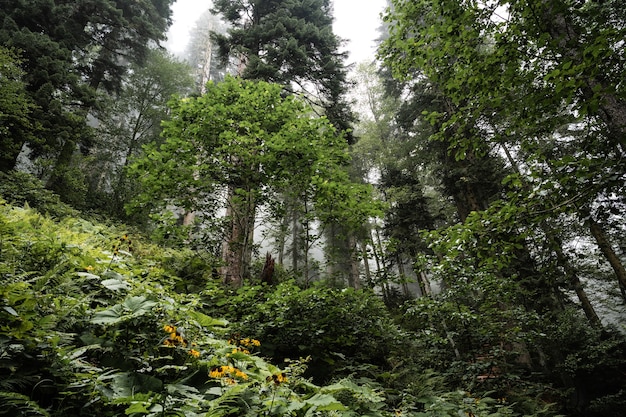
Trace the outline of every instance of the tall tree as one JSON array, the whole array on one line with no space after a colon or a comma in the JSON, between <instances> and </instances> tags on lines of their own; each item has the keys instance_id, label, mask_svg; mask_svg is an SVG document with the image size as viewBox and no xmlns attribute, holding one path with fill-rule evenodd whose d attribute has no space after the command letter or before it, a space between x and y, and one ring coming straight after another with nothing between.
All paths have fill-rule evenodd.
<instances>
[{"instance_id":1,"label":"tall tree","mask_svg":"<svg viewBox=\"0 0 626 417\"><path fill-rule=\"evenodd\" d=\"M205 95L172 101L172 118L165 123L165 142L160 146L153 145L147 149L146 156L134 163L133 170L140 176L144 186L144 193L140 202L153 204L155 200L164 205L173 204L190 210L215 206L215 197L219 194L227 194L227 241L223 248L224 267L222 271L223 281L239 287L248 276L256 208L270 201L285 188L296 194L310 196L319 218L325 216L346 219L351 211L356 215L354 221L360 221L368 215L367 198L357 199L348 197L357 195L365 198L368 190L354 188L341 173L341 165L346 163L347 147L345 141L325 118L312 117L312 111L302 100L291 95L285 97L281 86L273 83L246 81L228 76L224 81L217 84L209 83ZM346 197L345 201L336 202L339 193Z\"/></svg>"},{"instance_id":2,"label":"tall tree","mask_svg":"<svg viewBox=\"0 0 626 417\"><path fill-rule=\"evenodd\" d=\"M28 117L33 110L33 105L26 93L25 86L22 80L23 73L19 66L18 55L0 45L0 165L0 172L8 172L15 166L15 162L23 144L35 140L36 132L36 123Z\"/></svg>"},{"instance_id":3,"label":"tall tree","mask_svg":"<svg viewBox=\"0 0 626 417\"><path fill-rule=\"evenodd\" d=\"M352 125L354 118L345 95L348 86L344 64L345 53L339 53L340 41L332 31L331 1L327 0L275 0L245 1L219 0L214 2L214 11L222 14L231 27L226 35L215 35L223 60L234 59L243 78L280 83L289 91L303 92L306 99L310 100L316 110L325 115L338 131L342 132L349 143L353 143ZM302 249L296 246L302 240L297 238L298 230L292 230L294 261ZM298 216L303 215L293 210L287 214L292 220L292 229L298 229ZM350 239L349 233L342 233L335 236L342 240ZM338 230L341 226L326 227L327 232ZM339 246L354 247L347 242L338 242ZM332 241L336 237L329 236L326 241Z\"/></svg>"},{"instance_id":4,"label":"tall tree","mask_svg":"<svg viewBox=\"0 0 626 417\"><path fill-rule=\"evenodd\" d=\"M131 160L142 152L142 146L152 142L158 142L161 131L161 122L168 117L167 102L176 94L184 96L192 92L194 85L191 68L160 49L153 49L143 65L135 64L131 66L129 74L124 80L119 92L111 95L108 101L104 102L93 112L98 121L95 131L95 143L90 155L94 162L89 165L91 181L90 193L98 196L101 200L98 205L103 206L113 214L119 216L124 214L124 206L137 191L136 184L131 183L124 172Z\"/></svg>"},{"instance_id":5,"label":"tall tree","mask_svg":"<svg viewBox=\"0 0 626 417\"><path fill-rule=\"evenodd\" d=\"M392 35L383 50L397 75L403 77L418 69L441 89L458 111L453 114L447 111L431 112L432 119L441 122L438 137L449 136L463 155L479 152L487 140L493 149L499 147L512 156L511 149L524 160L522 169L541 175L546 165L550 166L549 179L537 183L544 201L537 201L537 212L548 212L546 194L555 200L550 204L559 209L566 207L581 218L585 218L599 196L619 193L623 186L622 144L626 94L619 80L623 75L623 66L615 64L623 59L621 44L625 29L623 13L616 10L613 2L602 4L591 2L503 2L491 5L480 5L470 2L451 0L436 3L396 1L388 19ZM589 229L599 243L621 282L624 273L595 226ZM466 130L483 130L483 135L463 135ZM554 194L555 184L559 184L560 193ZM557 217L561 211L554 210Z\"/></svg>"},{"instance_id":6,"label":"tall tree","mask_svg":"<svg viewBox=\"0 0 626 417\"><path fill-rule=\"evenodd\" d=\"M296 88L305 92L313 102L323 108L327 117L339 131L344 131L349 142L353 141L350 128L354 118L344 95L347 87L346 72L343 62L346 53L339 53L340 40L332 31L331 1L327 0L259 0L251 1L215 0L214 11L222 14L225 20L232 25L227 35L215 34L221 56L225 59L232 57L240 62L242 77L280 83L289 88Z\"/></svg>"},{"instance_id":7,"label":"tall tree","mask_svg":"<svg viewBox=\"0 0 626 417\"><path fill-rule=\"evenodd\" d=\"M185 58L191 67L195 69L199 91L204 92L205 84L209 81L220 82L227 73L233 73L235 69L221 65L222 61L219 56L218 46L211 34L214 33L225 34L227 29L226 23L208 9L197 20L194 27L190 32L190 37L185 54Z\"/></svg>"},{"instance_id":8,"label":"tall tree","mask_svg":"<svg viewBox=\"0 0 626 417\"><path fill-rule=\"evenodd\" d=\"M101 88L108 91L117 89L130 62L142 62L150 48L164 38L166 30L170 23L170 6L173 0L155 0L136 2L117 0L80 1L76 2L37 0L29 2L10 0L5 2L0 10L0 44L22 50L25 88L38 108L31 115L42 124L39 135L43 140L44 147L31 143L36 156L44 153L54 155L56 167L49 178L48 184L61 193L68 178L64 174L78 145L88 147L91 137L86 126L86 115L98 102L96 91Z\"/></svg>"}]
</instances>

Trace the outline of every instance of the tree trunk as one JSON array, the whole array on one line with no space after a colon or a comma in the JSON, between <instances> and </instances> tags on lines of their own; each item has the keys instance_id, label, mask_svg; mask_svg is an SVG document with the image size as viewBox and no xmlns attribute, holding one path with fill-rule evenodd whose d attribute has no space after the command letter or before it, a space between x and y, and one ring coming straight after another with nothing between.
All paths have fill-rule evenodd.
<instances>
[{"instance_id":1,"label":"tree trunk","mask_svg":"<svg viewBox=\"0 0 626 417\"><path fill-rule=\"evenodd\" d=\"M432 295L432 290L430 282L427 275L425 271L420 271L420 278L423 283L425 291L424 295L428 296Z\"/></svg>"},{"instance_id":2,"label":"tree trunk","mask_svg":"<svg viewBox=\"0 0 626 417\"><path fill-rule=\"evenodd\" d=\"M294 206L292 214L292 266L293 272L297 274L298 270L300 243L299 233L300 229L298 213Z\"/></svg>"},{"instance_id":3,"label":"tree trunk","mask_svg":"<svg viewBox=\"0 0 626 417\"><path fill-rule=\"evenodd\" d=\"M348 243L350 252L350 270L348 276L348 285L355 289L361 289L360 278L360 274L358 254L358 245L356 237L351 233L348 239Z\"/></svg>"},{"instance_id":4,"label":"tree trunk","mask_svg":"<svg viewBox=\"0 0 626 417\"><path fill-rule=\"evenodd\" d=\"M50 189L58 194L63 198L67 191L68 184L66 184L66 173L70 166L77 147L75 140L67 139L64 143L60 153L59 154L52 172L46 183L46 188Z\"/></svg>"},{"instance_id":5,"label":"tree trunk","mask_svg":"<svg viewBox=\"0 0 626 417\"><path fill-rule=\"evenodd\" d=\"M613 249L604 232L599 224L594 219L590 218L589 223L591 233L597 243L599 248L612 267L618 280L618 284L622 292L622 296L624 296L624 289L626 289L626 270L621 261Z\"/></svg>"},{"instance_id":6,"label":"tree trunk","mask_svg":"<svg viewBox=\"0 0 626 417\"><path fill-rule=\"evenodd\" d=\"M369 256L367 250L367 244L363 239L360 243L361 250L361 254L363 259L365 279L366 285L371 288L372 281L370 268L369 263Z\"/></svg>"},{"instance_id":7,"label":"tree trunk","mask_svg":"<svg viewBox=\"0 0 626 417\"><path fill-rule=\"evenodd\" d=\"M378 229L375 229L376 243L374 246L374 252L377 265L377 276L380 282L381 287L381 291L383 295L383 299L388 302L390 297L389 290L387 283L387 275L388 269L385 264L385 260L381 256L380 254L384 253Z\"/></svg>"},{"instance_id":8,"label":"tree trunk","mask_svg":"<svg viewBox=\"0 0 626 417\"><path fill-rule=\"evenodd\" d=\"M310 224L308 220L308 207L306 199L304 202L305 217L304 226L305 235L303 247L304 251L303 255L304 263L303 269L303 273L304 281L307 288L310 284L309 267L309 251L311 242L310 233Z\"/></svg>"},{"instance_id":9,"label":"tree trunk","mask_svg":"<svg viewBox=\"0 0 626 417\"><path fill-rule=\"evenodd\" d=\"M410 291L408 287L407 281L407 277L405 272L404 263L401 255L400 254L396 254L396 259L398 267L398 271L400 276L402 289L405 296L410 296Z\"/></svg>"},{"instance_id":10,"label":"tree trunk","mask_svg":"<svg viewBox=\"0 0 626 417\"><path fill-rule=\"evenodd\" d=\"M248 189L241 193L241 188L237 189L230 185L228 195L228 202L226 216L230 217L229 232L225 240L222 245L222 256L225 264L221 270L222 279L225 284L237 287L242 286L245 279L249 278L249 265L251 258L252 249L253 231L255 215L255 203L252 195L252 191ZM243 194L244 198L236 194Z\"/></svg>"},{"instance_id":11,"label":"tree trunk","mask_svg":"<svg viewBox=\"0 0 626 417\"><path fill-rule=\"evenodd\" d=\"M587 296L582 284L575 269L571 265L567 257L563 251L561 243L550 228L544 225L544 230L550 241L557 256L557 260L559 264L564 270L568 281L573 288L581 304L583 310L587 318L592 326L598 328L602 327L601 321Z\"/></svg>"},{"instance_id":12,"label":"tree trunk","mask_svg":"<svg viewBox=\"0 0 626 417\"><path fill-rule=\"evenodd\" d=\"M284 260L286 239L286 234L288 233L289 221L289 217L285 214L282 218L279 226L280 230L279 229L277 238L278 254L278 263L283 266Z\"/></svg>"}]
</instances>

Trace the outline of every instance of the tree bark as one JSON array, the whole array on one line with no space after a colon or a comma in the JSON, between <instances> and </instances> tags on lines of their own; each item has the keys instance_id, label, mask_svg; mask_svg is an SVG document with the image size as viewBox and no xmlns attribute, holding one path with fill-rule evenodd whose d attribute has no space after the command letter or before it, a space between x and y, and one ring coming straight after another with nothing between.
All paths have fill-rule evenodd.
<instances>
[{"instance_id":1,"label":"tree bark","mask_svg":"<svg viewBox=\"0 0 626 417\"><path fill-rule=\"evenodd\" d=\"M589 223L590 231L597 243L599 248L613 269L624 298L624 289L626 289L626 270L621 261L613 249L602 228L594 219L590 218Z\"/></svg>"},{"instance_id":2,"label":"tree bark","mask_svg":"<svg viewBox=\"0 0 626 417\"><path fill-rule=\"evenodd\" d=\"M238 189L230 185L228 195L228 202L226 216L230 218L229 231L228 235L222 245L222 257L225 264L221 270L222 279L225 284L237 287L242 286L245 279L249 278L249 265L251 258L253 233L255 214L255 203L252 195L252 191L248 189L244 191L244 198L240 199L241 196L236 196Z\"/></svg>"},{"instance_id":3,"label":"tree bark","mask_svg":"<svg viewBox=\"0 0 626 417\"><path fill-rule=\"evenodd\" d=\"M557 260L559 264L564 270L568 281L574 290L581 304L583 310L587 318L592 326L598 328L602 328L601 321L587 296L587 295L575 269L571 265L562 248L562 243L554 235L552 230L544 224L544 231L552 243L553 249L557 256Z\"/></svg>"},{"instance_id":4,"label":"tree bark","mask_svg":"<svg viewBox=\"0 0 626 417\"><path fill-rule=\"evenodd\" d=\"M363 239L360 243L361 250L361 254L363 259L365 279L366 285L371 288L372 281L370 268L369 263L369 256L367 250L367 244Z\"/></svg>"},{"instance_id":5,"label":"tree bark","mask_svg":"<svg viewBox=\"0 0 626 417\"><path fill-rule=\"evenodd\" d=\"M298 213L294 206L292 214L292 268L294 273L298 273L299 256L299 252L300 248L299 244L300 242L299 233L300 229Z\"/></svg>"},{"instance_id":6,"label":"tree bark","mask_svg":"<svg viewBox=\"0 0 626 417\"><path fill-rule=\"evenodd\" d=\"M355 289L361 289L360 278L360 274L358 254L358 245L356 237L351 233L348 239L350 254L350 270L348 276L348 281L349 286Z\"/></svg>"}]
</instances>

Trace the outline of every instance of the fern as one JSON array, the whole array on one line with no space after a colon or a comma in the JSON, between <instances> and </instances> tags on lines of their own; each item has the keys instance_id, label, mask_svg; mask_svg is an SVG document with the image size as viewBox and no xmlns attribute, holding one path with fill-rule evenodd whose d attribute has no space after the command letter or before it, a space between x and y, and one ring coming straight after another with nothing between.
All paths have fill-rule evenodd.
<instances>
[{"instance_id":1,"label":"fern","mask_svg":"<svg viewBox=\"0 0 626 417\"><path fill-rule=\"evenodd\" d=\"M12 392L8 392L0 391L0 416L21 417L27 417L36 416L49 417L50 415L46 410L42 408L35 402L25 395Z\"/></svg>"}]
</instances>

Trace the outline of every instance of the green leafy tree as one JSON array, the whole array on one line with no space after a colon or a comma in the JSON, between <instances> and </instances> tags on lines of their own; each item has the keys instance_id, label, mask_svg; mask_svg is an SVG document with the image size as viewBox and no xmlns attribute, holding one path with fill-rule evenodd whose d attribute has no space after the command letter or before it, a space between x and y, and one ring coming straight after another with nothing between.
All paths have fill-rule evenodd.
<instances>
[{"instance_id":1,"label":"green leafy tree","mask_svg":"<svg viewBox=\"0 0 626 417\"><path fill-rule=\"evenodd\" d=\"M522 169L537 169L560 185L561 202L555 202L557 207L566 206L589 226L589 230L614 270L620 286L624 286L625 272L596 216L590 216L602 195L619 194L623 183L614 180L622 176L623 131L626 124L626 100L620 80L624 69L615 63L623 59L623 50L619 47L624 35L624 14L612 3L539 2L504 2L499 7L482 7L461 1L435 3L394 1L397 20L389 19L392 35L383 51L400 77L418 69L434 82L459 110L451 119L440 112L432 113L433 118L442 121L441 135L453 125L458 127L452 137L461 150L477 150L484 145L470 136L458 134L476 127L475 121L480 119L488 141L508 153L520 155ZM438 23L434 25L415 25L407 15ZM540 168L543 164L550 166L549 173Z\"/></svg>"},{"instance_id":2,"label":"green leafy tree","mask_svg":"<svg viewBox=\"0 0 626 417\"><path fill-rule=\"evenodd\" d=\"M221 14L231 26L226 35L214 35L223 60L233 59L242 78L262 80L282 84L287 90L305 93L304 97L312 103L314 109L328 118L338 132L342 132L348 143L354 143L355 139L352 133L354 117L345 96L348 86L346 79L346 69L343 63L346 55L339 52L340 40L332 32L331 3L327 0L290 0L238 1L221 0L214 2L213 11ZM336 259L327 258L328 270L340 269L339 274L348 276L350 281L358 283L358 272L354 271L355 262L353 237L350 232L340 230L341 226L336 224L324 226L326 247L341 247L342 251L327 251L328 254L342 254ZM294 270L300 269L298 258L301 253L306 254L310 236L307 215L303 213L300 203L293 201L280 226L291 234L291 251Z\"/></svg>"},{"instance_id":3,"label":"green leafy tree","mask_svg":"<svg viewBox=\"0 0 626 417\"><path fill-rule=\"evenodd\" d=\"M490 200L481 198L479 193L466 192L468 207L482 212L459 213L473 236L466 241L474 248L460 251L448 272L457 274L478 267L489 266L488 275L476 270L470 281L486 276L496 280L517 278L522 287L515 289L534 298L527 309L540 313L550 320L567 314L563 307L568 294L575 294L590 326L601 329L602 323L585 289L582 277L566 248L572 221L586 221L607 259L611 253L609 242L602 240L591 212L604 195L619 193L622 173L620 131L623 127L623 91L618 79L623 69L613 63L622 59L623 14L615 10L615 4L563 2L503 2L489 5L455 0L438 2L393 1L386 18L391 35L380 51L397 78L411 82L421 79L433 86L444 105L427 110L426 115L435 128L433 138L445 144L444 150L457 161L480 162L488 153L505 155L511 173ZM452 227L441 240L444 256L453 255L455 242L462 242L463 227ZM618 264L610 262L617 274ZM602 25L598 19L606 19L608 23ZM464 258L473 260L463 266ZM584 388L577 388L585 396ZM525 263L531 268L520 268Z\"/></svg>"},{"instance_id":4,"label":"green leafy tree","mask_svg":"<svg viewBox=\"0 0 626 417\"><path fill-rule=\"evenodd\" d=\"M191 92L194 84L191 68L163 51L155 49L151 51L145 63L141 65L133 65L129 74L125 79L119 93L110 96L107 102L103 102L98 111L93 111L99 123L95 129L96 142L89 158L93 160L90 166L91 187L89 193L93 194L94 204L102 206L108 204L107 208L112 214L123 215L124 205L130 201L130 197L136 192L137 184L130 182L126 175L125 170L132 158L142 153L142 146L151 142L159 141L161 130L161 121L168 117L167 103L174 94L184 95Z\"/></svg>"},{"instance_id":5,"label":"green leafy tree","mask_svg":"<svg viewBox=\"0 0 626 417\"><path fill-rule=\"evenodd\" d=\"M164 204L174 204L187 210L214 212L217 206L218 193L228 193L226 211L228 222L225 233L228 242L223 248L224 267L222 273L225 282L239 286L249 274L256 208L272 200L285 187L291 187L291 192L313 196L313 204L317 205L316 213L342 214L346 218L351 205L356 203L347 201L338 207L330 202L331 193L339 189L350 189L350 185L346 184L339 168L347 160L346 144L325 118L313 117L311 111L302 100L293 96L284 96L280 85L263 82L255 82L229 77L219 84L209 83L205 95L172 101L172 119L164 123L165 142L160 146L152 145L146 149L146 156L133 164L133 171L140 176L146 192L137 204L144 205L159 199Z\"/></svg>"}]
</instances>

